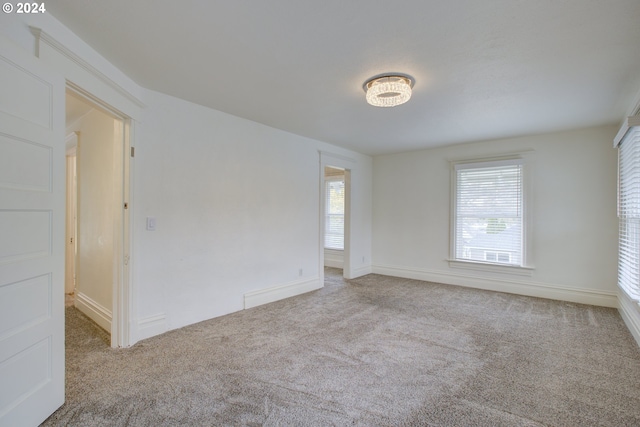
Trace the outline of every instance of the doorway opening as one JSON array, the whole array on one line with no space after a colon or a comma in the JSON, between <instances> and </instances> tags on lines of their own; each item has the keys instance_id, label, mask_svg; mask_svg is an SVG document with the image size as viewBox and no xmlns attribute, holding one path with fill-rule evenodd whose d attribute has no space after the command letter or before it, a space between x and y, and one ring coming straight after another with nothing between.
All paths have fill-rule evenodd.
<instances>
[{"instance_id":1,"label":"doorway opening","mask_svg":"<svg viewBox=\"0 0 640 427\"><path fill-rule=\"evenodd\" d=\"M331 166L325 166L324 171L324 189L325 197L324 220L324 266L342 269L344 268L344 236L345 214L345 169Z\"/></svg>"},{"instance_id":2,"label":"doorway opening","mask_svg":"<svg viewBox=\"0 0 640 427\"><path fill-rule=\"evenodd\" d=\"M111 335L111 347L128 346L128 306L126 297L128 285L128 207L126 203L129 185L128 180L128 119L75 89L68 86L66 93L67 171L67 211L65 277L66 304L74 306Z\"/></svg>"},{"instance_id":3,"label":"doorway opening","mask_svg":"<svg viewBox=\"0 0 640 427\"><path fill-rule=\"evenodd\" d=\"M350 278L352 274L351 257L351 231L350 227L351 205L350 201L351 193L351 171L350 167L351 159L325 152L320 152L320 235L320 261L319 265L321 283L324 283L324 267L341 268L343 277Z\"/></svg>"}]
</instances>

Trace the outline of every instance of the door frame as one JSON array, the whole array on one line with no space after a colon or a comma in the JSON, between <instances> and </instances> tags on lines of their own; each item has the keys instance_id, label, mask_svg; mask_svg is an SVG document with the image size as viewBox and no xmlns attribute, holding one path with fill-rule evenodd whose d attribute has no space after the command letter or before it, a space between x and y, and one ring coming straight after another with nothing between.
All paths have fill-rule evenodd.
<instances>
[{"instance_id":1,"label":"door frame","mask_svg":"<svg viewBox=\"0 0 640 427\"><path fill-rule=\"evenodd\" d=\"M76 172L76 157L78 137L77 132L72 132L65 137L66 163L66 191L65 204L66 208L65 217L66 221L65 240L65 294L68 293L67 285L69 280L70 269L74 272L72 277L73 285L72 293L75 293L76 277L76 264L77 242L77 219L75 214L71 219L70 212L77 213L77 195ZM73 262L70 266L69 260L70 252L70 246L73 246ZM74 239L70 243L69 239ZM66 93L65 95L65 103L66 101Z\"/></svg>"},{"instance_id":2,"label":"door frame","mask_svg":"<svg viewBox=\"0 0 640 427\"><path fill-rule=\"evenodd\" d=\"M114 272L120 279L113 299L114 307L111 317L117 320L115 327L112 326L112 341L116 347L127 347L137 340L137 331L133 321L135 317L132 311L135 306L135 293L133 289L131 252L134 243L131 234L131 205L133 197L133 172L134 164L129 155L131 149L135 144L135 124L141 117L146 106L141 99L141 88L117 70L98 59L97 52L89 47L66 38L63 43L39 27L28 27L35 38L35 55L63 76L66 81L66 88L72 90L119 117L124 117L124 163L125 177L128 183L123 189L125 200L128 204L128 209L123 215L122 234L117 235L121 240L121 252L118 256L118 269Z\"/></svg>"},{"instance_id":3,"label":"door frame","mask_svg":"<svg viewBox=\"0 0 640 427\"><path fill-rule=\"evenodd\" d=\"M130 251L131 193L130 167L131 139L130 135L132 119L95 96L71 82L67 81L66 90L122 123L122 156L120 164L116 165L116 174L121 177L123 181L118 181L122 186L121 191L122 197L120 209L121 215L116 215L113 226L114 234L114 243L113 264L114 280L112 292L111 347L128 347L130 343L130 332L129 328L131 315L130 286Z\"/></svg>"},{"instance_id":4,"label":"door frame","mask_svg":"<svg viewBox=\"0 0 640 427\"><path fill-rule=\"evenodd\" d=\"M343 248L337 250L324 247L324 256L325 254L324 263L325 267L332 264L327 262L327 252L340 251L340 264L339 268L343 270L344 264L344 259L345 247L344 240L346 232L345 228L346 208L346 187L348 178L347 176L348 170L332 166L327 166L325 169L324 183L325 187L325 192L324 196L325 204L324 211L325 219L325 228L327 224L327 208L326 204L328 200L327 187L328 183L333 182L342 182L344 191L342 203L343 225L343 231L342 236L343 244ZM334 175L326 176L327 170L340 171L340 175Z\"/></svg>"},{"instance_id":5,"label":"door frame","mask_svg":"<svg viewBox=\"0 0 640 427\"><path fill-rule=\"evenodd\" d=\"M324 151L319 151L319 155L320 159L319 164L320 197L319 224L319 271L320 283L324 285L324 242L325 220L326 191L325 180L325 167L336 167L345 170L345 193L344 236L343 265L343 277L352 279L351 234L351 178L352 170L356 161L352 158Z\"/></svg>"}]
</instances>

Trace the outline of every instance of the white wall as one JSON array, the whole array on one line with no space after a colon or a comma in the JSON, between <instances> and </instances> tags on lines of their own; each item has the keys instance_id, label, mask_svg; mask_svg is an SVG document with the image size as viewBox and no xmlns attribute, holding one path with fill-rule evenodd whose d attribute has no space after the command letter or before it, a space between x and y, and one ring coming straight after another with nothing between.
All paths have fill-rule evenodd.
<instances>
[{"instance_id":1,"label":"white wall","mask_svg":"<svg viewBox=\"0 0 640 427\"><path fill-rule=\"evenodd\" d=\"M75 306L111 333L112 308L114 281L114 226L116 212L120 211L121 190L121 179L117 181L115 162L121 155L121 144L116 144L116 137L122 135L120 130L116 136L116 123L114 119L95 109L67 127L67 133L78 132L77 161L77 201L78 235L76 265L76 295Z\"/></svg>"},{"instance_id":2,"label":"white wall","mask_svg":"<svg viewBox=\"0 0 640 427\"><path fill-rule=\"evenodd\" d=\"M371 216L370 203L371 159L367 157L151 91L145 91L144 101L147 105L142 122L137 128L135 198L135 277L138 307L143 329L147 318L160 329L162 318L170 329L242 309L245 293L293 284L319 283L320 240L319 236L321 179L318 150L327 150L356 159L353 169L356 191L363 194L354 201L353 216L366 219L355 228L356 251L370 261L369 247ZM156 218L157 231L145 231L146 216Z\"/></svg>"},{"instance_id":3,"label":"white wall","mask_svg":"<svg viewBox=\"0 0 640 427\"><path fill-rule=\"evenodd\" d=\"M373 224L373 241L374 272L511 292L597 304L616 306L617 253L616 178L617 154L611 142L617 131L617 127L600 127L576 131L460 145L407 153L374 157ZM534 271L530 277L474 272L449 267L450 199L450 161L496 156L520 150L533 150L532 215L532 242Z\"/></svg>"}]
</instances>

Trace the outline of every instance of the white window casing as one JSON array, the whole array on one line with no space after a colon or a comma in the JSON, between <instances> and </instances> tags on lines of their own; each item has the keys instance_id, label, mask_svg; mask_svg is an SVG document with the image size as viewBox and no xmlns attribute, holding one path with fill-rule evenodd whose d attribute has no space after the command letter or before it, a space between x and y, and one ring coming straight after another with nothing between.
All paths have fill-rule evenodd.
<instances>
[{"instance_id":1,"label":"white window casing","mask_svg":"<svg viewBox=\"0 0 640 427\"><path fill-rule=\"evenodd\" d=\"M452 162L451 252L449 262L451 267L481 270L530 276L531 272L528 244L529 215L527 213L528 205L527 174L524 156L516 155L507 157L475 161Z\"/></svg>"},{"instance_id":2,"label":"white window casing","mask_svg":"<svg viewBox=\"0 0 640 427\"><path fill-rule=\"evenodd\" d=\"M618 273L618 284L622 291L634 302L640 302L640 119L629 118L626 130L615 139L619 154L618 177L618 206L619 228Z\"/></svg>"}]
</instances>

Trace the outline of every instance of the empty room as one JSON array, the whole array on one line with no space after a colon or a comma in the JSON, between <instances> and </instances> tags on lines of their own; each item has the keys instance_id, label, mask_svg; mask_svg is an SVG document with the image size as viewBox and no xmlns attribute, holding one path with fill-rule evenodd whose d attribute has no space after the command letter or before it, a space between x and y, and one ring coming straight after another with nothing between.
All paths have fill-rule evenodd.
<instances>
[{"instance_id":1,"label":"empty room","mask_svg":"<svg viewBox=\"0 0 640 427\"><path fill-rule=\"evenodd\" d=\"M181 2L60 0L23 3L4 2L0 27L0 426L146 426L201 425L330 426L640 426L640 4L637 0L487 1L186 1Z\"/></svg>"}]
</instances>

